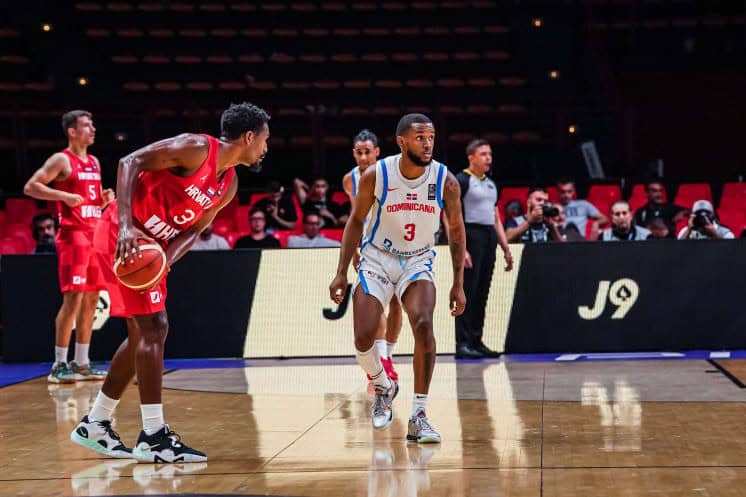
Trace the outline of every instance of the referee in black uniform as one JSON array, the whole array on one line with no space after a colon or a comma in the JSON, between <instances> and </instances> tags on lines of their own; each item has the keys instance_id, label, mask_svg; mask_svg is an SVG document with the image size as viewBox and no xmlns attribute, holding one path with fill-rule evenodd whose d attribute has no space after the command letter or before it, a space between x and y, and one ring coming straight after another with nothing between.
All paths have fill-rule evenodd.
<instances>
[{"instance_id":1,"label":"referee in black uniform","mask_svg":"<svg viewBox=\"0 0 746 497\"><path fill-rule=\"evenodd\" d=\"M477 139L468 144L466 151L469 163L469 167L456 175L461 188L461 197L466 230L466 255L464 275L464 286L467 302L465 312L456 318L456 359L471 358L498 357L500 354L487 348L482 341L486 305L496 259L496 251L498 243L503 251L507 271L512 270L513 262L497 206L497 189L495 184L487 175L492 163L492 152L488 141Z\"/></svg>"}]
</instances>

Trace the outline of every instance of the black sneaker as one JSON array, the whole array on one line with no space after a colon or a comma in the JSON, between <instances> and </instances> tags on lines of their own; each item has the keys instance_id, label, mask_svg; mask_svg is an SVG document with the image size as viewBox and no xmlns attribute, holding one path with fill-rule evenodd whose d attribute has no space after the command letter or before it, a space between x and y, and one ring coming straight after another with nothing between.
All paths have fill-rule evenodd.
<instances>
[{"instance_id":1,"label":"black sneaker","mask_svg":"<svg viewBox=\"0 0 746 497\"><path fill-rule=\"evenodd\" d=\"M136 444L132 451L132 456L140 462L158 463L199 462L203 462L207 461L207 456L203 453L189 447L181 442L180 436L170 430L167 424L157 432L149 436L142 430Z\"/></svg>"}]
</instances>

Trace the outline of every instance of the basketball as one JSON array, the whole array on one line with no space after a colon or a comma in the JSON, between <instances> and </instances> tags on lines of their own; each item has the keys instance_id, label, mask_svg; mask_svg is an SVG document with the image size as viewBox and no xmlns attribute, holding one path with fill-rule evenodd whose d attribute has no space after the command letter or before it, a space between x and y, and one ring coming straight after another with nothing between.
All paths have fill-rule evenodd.
<instances>
[{"instance_id":1,"label":"basketball","mask_svg":"<svg viewBox=\"0 0 746 497\"><path fill-rule=\"evenodd\" d=\"M160 280L166 268L166 255L160 245L143 240L138 240L141 257L136 257L127 260L127 264L122 264L119 258L114 265L114 271L121 283L128 288L135 290L143 290L151 287Z\"/></svg>"}]
</instances>

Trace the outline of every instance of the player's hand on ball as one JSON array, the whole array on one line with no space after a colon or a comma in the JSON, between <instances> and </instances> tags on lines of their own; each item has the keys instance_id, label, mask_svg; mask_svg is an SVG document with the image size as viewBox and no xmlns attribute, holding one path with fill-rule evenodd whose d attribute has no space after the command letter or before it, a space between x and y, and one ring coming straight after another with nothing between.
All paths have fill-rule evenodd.
<instances>
[{"instance_id":1,"label":"player's hand on ball","mask_svg":"<svg viewBox=\"0 0 746 497\"><path fill-rule=\"evenodd\" d=\"M464 313L466 303L466 299L463 287L459 287L453 286L450 291L449 297L451 316L458 316Z\"/></svg>"},{"instance_id":2,"label":"player's hand on ball","mask_svg":"<svg viewBox=\"0 0 746 497\"><path fill-rule=\"evenodd\" d=\"M115 255L115 260L121 260L124 265L135 257L141 257L138 239L143 239L149 242L154 243L151 238L146 235L140 230L134 227L130 227L129 229L120 228L118 235L117 245Z\"/></svg>"},{"instance_id":3,"label":"player's hand on ball","mask_svg":"<svg viewBox=\"0 0 746 497\"><path fill-rule=\"evenodd\" d=\"M63 201L67 206L71 207L75 207L82 204L84 200L82 196L77 194L69 194L69 195L65 197Z\"/></svg>"},{"instance_id":4,"label":"player's hand on ball","mask_svg":"<svg viewBox=\"0 0 746 497\"><path fill-rule=\"evenodd\" d=\"M339 305L343 301L348 284L347 278L345 274L338 274L331 283L329 288L330 292L330 299Z\"/></svg>"}]
</instances>

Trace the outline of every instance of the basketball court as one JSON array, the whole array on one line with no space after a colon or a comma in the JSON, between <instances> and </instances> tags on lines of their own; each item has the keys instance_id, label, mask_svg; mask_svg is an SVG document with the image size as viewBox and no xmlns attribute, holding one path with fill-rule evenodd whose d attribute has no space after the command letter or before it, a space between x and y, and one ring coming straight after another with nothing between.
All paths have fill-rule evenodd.
<instances>
[{"instance_id":1,"label":"basketball court","mask_svg":"<svg viewBox=\"0 0 746 497\"><path fill-rule=\"evenodd\" d=\"M168 422L209 455L208 463L156 465L101 458L69 441L69 433L89 408L101 384L48 385L44 376L23 381L23 374L12 377L19 382L0 389L0 495L131 495L194 494L300 496L657 496L743 496L746 479L746 434L743 428L746 373L745 359L709 359L730 354L685 358L670 353L670 359L624 360L624 356L603 355L592 361L580 356L539 357L517 356L494 360L455 362L448 356L438 358L427 412L444 439L440 445L407 445L405 437L412 387L411 357L397 358L402 390L395 403L395 420L389 430L374 433L370 425L370 395L359 367L350 359L167 361L164 400ZM129 387L117 412L115 427L127 444L132 443L140 430L137 389ZM30 366L25 376L35 375Z\"/></svg>"}]
</instances>

